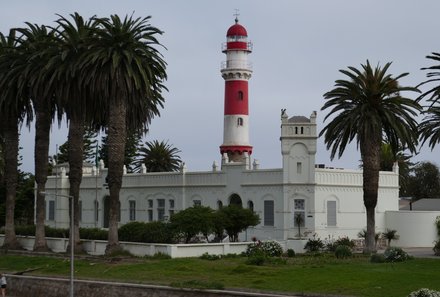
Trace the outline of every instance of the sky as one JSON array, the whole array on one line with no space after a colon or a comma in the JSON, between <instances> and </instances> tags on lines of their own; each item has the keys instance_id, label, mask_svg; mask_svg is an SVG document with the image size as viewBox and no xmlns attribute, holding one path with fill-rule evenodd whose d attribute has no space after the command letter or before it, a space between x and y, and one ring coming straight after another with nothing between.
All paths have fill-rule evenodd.
<instances>
[{"instance_id":1,"label":"sky","mask_svg":"<svg viewBox=\"0 0 440 297\"><path fill-rule=\"evenodd\" d=\"M410 75L399 81L403 86L415 86L426 79L426 73L419 68L432 65L431 61L425 58L430 52L440 52L439 25L440 0L415 1L411 0L371 0L367 1L329 0L227 0L217 1L195 0L154 0L56 1L0 0L0 32L7 33L12 27L23 27L25 22L53 25L58 13L64 16L77 12L85 18L93 16L107 17L114 13L123 16L132 14L137 17L153 16L150 23L165 32L158 39L167 49L160 49L167 64L168 79L165 84L169 91L165 93L165 105L160 117L153 119L145 140L164 140L181 150L181 156L189 171L210 170L214 160L220 163L219 147L223 140L224 81L220 73L220 66L225 57L221 50L221 44L226 41L226 31L234 22L234 14L238 8L240 23L247 29L248 37L253 43L253 52L248 56L253 66L253 75L249 82L250 141L254 148L252 157L259 160L261 168L281 168L280 129L280 119L281 109L287 109L288 116L299 115L310 116L313 110L318 112L318 131L324 127L323 120L328 111L320 111L324 103L323 94L333 88L335 80L346 78L338 71L349 66L359 67L368 60L374 65L392 62L389 72L394 75L409 71ZM341 159L332 160L321 137L318 141L317 163L340 168L359 168L360 154L355 144L349 146ZM33 172L34 129L23 127L21 134L21 154L23 158L22 171ZM65 123L60 127L54 123L51 136L50 155L55 154L56 146L63 144L68 137ZM432 151L426 146L412 160L438 162L440 145ZM404 94L414 99L416 94Z\"/></svg>"}]
</instances>

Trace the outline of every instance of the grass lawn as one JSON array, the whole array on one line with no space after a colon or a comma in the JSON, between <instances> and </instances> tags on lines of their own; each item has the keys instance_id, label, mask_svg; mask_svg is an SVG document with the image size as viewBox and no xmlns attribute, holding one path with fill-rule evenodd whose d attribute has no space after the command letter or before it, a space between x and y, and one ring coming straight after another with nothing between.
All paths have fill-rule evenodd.
<instances>
[{"instance_id":1,"label":"grass lawn","mask_svg":"<svg viewBox=\"0 0 440 297\"><path fill-rule=\"evenodd\" d=\"M298 256L294 258L288 258L286 262L280 261L262 266L246 265L246 257L228 258L212 261L195 258L175 259L151 259L146 258L126 259L119 261L113 261L103 258L75 260L75 277L83 279L115 280L125 282L182 286L223 287L227 289L239 288L243 289L297 293L315 293L356 296L397 296L406 296L412 291L425 287L436 290L440 290L439 274L440 270L440 259L414 259L401 263L370 263L369 258L357 254L354 258L343 260L337 259L330 255L319 256ZM27 274L53 276L69 276L69 262L68 258L34 256L12 255L2 254L0 258L0 271L10 273L35 268L39 269Z\"/></svg>"}]
</instances>

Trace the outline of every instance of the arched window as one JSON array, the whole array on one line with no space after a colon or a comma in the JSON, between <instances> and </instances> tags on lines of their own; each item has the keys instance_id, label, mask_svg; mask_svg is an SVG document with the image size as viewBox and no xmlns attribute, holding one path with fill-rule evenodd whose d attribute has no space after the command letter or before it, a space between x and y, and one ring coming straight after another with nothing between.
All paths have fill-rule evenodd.
<instances>
[{"instance_id":1,"label":"arched window","mask_svg":"<svg viewBox=\"0 0 440 297\"><path fill-rule=\"evenodd\" d=\"M295 127L295 134L298 134L298 127Z\"/></svg>"},{"instance_id":2,"label":"arched window","mask_svg":"<svg viewBox=\"0 0 440 297\"><path fill-rule=\"evenodd\" d=\"M244 96L242 91L238 91L238 98L239 100L243 100Z\"/></svg>"},{"instance_id":3,"label":"arched window","mask_svg":"<svg viewBox=\"0 0 440 297\"><path fill-rule=\"evenodd\" d=\"M301 127L301 134L304 134L304 127Z\"/></svg>"},{"instance_id":4,"label":"arched window","mask_svg":"<svg viewBox=\"0 0 440 297\"><path fill-rule=\"evenodd\" d=\"M252 201L248 201L248 209L252 211L254 211L254 203Z\"/></svg>"},{"instance_id":5,"label":"arched window","mask_svg":"<svg viewBox=\"0 0 440 297\"><path fill-rule=\"evenodd\" d=\"M222 201L218 200L217 203L217 208L220 209L224 206L223 205Z\"/></svg>"},{"instance_id":6,"label":"arched window","mask_svg":"<svg viewBox=\"0 0 440 297\"><path fill-rule=\"evenodd\" d=\"M241 207L242 207L242 202L241 197L237 194L232 194L229 199L229 205L235 205Z\"/></svg>"},{"instance_id":7,"label":"arched window","mask_svg":"<svg viewBox=\"0 0 440 297\"><path fill-rule=\"evenodd\" d=\"M243 118L238 118L237 121L237 125L239 126L243 126Z\"/></svg>"},{"instance_id":8,"label":"arched window","mask_svg":"<svg viewBox=\"0 0 440 297\"><path fill-rule=\"evenodd\" d=\"M336 201L327 201L327 226L337 226L337 216L336 205Z\"/></svg>"}]
</instances>

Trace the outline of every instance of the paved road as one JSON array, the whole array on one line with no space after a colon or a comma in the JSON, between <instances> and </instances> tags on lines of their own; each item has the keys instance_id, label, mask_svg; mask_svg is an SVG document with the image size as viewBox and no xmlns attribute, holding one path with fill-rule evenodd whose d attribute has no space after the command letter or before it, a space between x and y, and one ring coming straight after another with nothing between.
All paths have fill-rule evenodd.
<instances>
[{"instance_id":1,"label":"paved road","mask_svg":"<svg viewBox=\"0 0 440 297\"><path fill-rule=\"evenodd\" d=\"M440 258L439 256L435 256L432 248L424 248L426 247L421 248L415 247L411 247L413 248L404 248L405 251L409 254L415 257L420 258L435 258L440 260Z\"/></svg>"}]
</instances>

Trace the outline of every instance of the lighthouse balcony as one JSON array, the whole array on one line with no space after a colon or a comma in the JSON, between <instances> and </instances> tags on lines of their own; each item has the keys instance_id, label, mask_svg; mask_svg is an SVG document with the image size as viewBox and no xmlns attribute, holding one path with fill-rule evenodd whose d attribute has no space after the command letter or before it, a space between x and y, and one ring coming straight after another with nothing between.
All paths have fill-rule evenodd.
<instances>
[{"instance_id":1,"label":"lighthouse balcony","mask_svg":"<svg viewBox=\"0 0 440 297\"><path fill-rule=\"evenodd\" d=\"M252 70L253 65L252 64L251 62L239 60L231 60L229 61L223 61L221 64L221 70L239 69L248 70Z\"/></svg>"}]
</instances>

